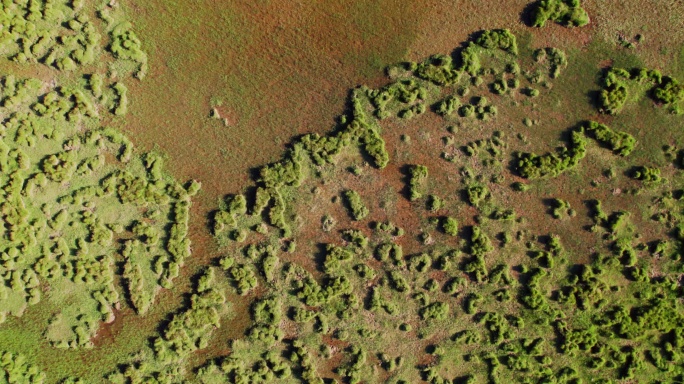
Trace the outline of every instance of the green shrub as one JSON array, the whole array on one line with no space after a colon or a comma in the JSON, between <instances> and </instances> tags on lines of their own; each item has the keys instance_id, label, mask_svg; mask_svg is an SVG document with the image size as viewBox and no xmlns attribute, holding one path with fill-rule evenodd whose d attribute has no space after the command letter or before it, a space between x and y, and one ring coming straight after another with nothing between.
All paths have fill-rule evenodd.
<instances>
[{"instance_id":1,"label":"green shrub","mask_svg":"<svg viewBox=\"0 0 684 384\"><path fill-rule=\"evenodd\" d=\"M362 231L358 230L353 230L349 229L351 230L346 230L342 232L344 239L349 242L356 246L361 248L365 248L368 244L369 240Z\"/></svg>"},{"instance_id":2,"label":"green shrub","mask_svg":"<svg viewBox=\"0 0 684 384\"><path fill-rule=\"evenodd\" d=\"M481 183L475 182L471 182L466 188L466 193L467 199L470 204L475 207L480 207L481 204L489 199L491 195L488 187Z\"/></svg>"},{"instance_id":3,"label":"green shrub","mask_svg":"<svg viewBox=\"0 0 684 384\"><path fill-rule=\"evenodd\" d=\"M110 33L112 40L111 44L109 47L115 58L135 61L139 66L136 76L141 79L144 77L147 71L147 56L141 48L141 43L135 33L131 30L132 26L130 22L122 22L115 26Z\"/></svg>"},{"instance_id":4,"label":"green shrub","mask_svg":"<svg viewBox=\"0 0 684 384\"><path fill-rule=\"evenodd\" d=\"M531 12L532 22L532 26L537 27L543 27L546 21L550 20L561 24L568 27L580 27L589 24L589 18L585 10L579 5L579 1L575 0L539 0L534 6Z\"/></svg>"},{"instance_id":5,"label":"green shrub","mask_svg":"<svg viewBox=\"0 0 684 384\"><path fill-rule=\"evenodd\" d=\"M471 255L476 256L483 256L494 249L489 238L478 226L473 226L470 241L468 247L468 251Z\"/></svg>"},{"instance_id":6,"label":"green shrub","mask_svg":"<svg viewBox=\"0 0 684 384\"><path fill-rule=\"evenodd\" d=\"M443 290L446 294L451 295L453 295L457 293L461 287L465 285L466 283L465 279L461 277L455 277L447 282L444 286Z\"/></svg>"},{"instance_id":7,"label":"green shrub","mask_svg":"<svg viewBox=\"0 0 684 384\"><path fill-rule=\"evenodd\" d=\"M0 377L4 380L8 380L7 383L30 383L41 384L45 382L46 378L45 373L39 370L37 366L27 363L27 359L24 355L14 354L4 351L0 351Z\"/></svg>"},{"instance_id":8,"label":"green shrub","mask_svg":"<svg viewBox=\"0 0 684 384\"><path fill-rule=\"evenodd\" d=\"M640 166L634 168L631 173L631 177L637 180L653 183L659 182L663 179L660 175L660 169L651 167Z\"/></svg>"},{"instance_id":9,"label":"green shrub","mask_svg":"<svg viewBox=\"0 0 684 384\"><path fill-rule=\"evenodd\" d=\"M357 221L363 220L369 213L369 211L364 204L362 200L360 195L356 191L352 190L346 190L343 195L344 196L351 215L354 220Z\"/></svg>"},{"instance_id":10,"label":"green shrub","mask_svg":"<svg viewBox=\"0 0 684 384\"><path fill-rule=\"evenodd\" d=\"M496 29L494 30L485 30L475 41L475 43L486 49L500 49L516 55L518 52L516 40L515 36L507 29Z\"/></svg>"},{"instance_id":11,"label":"green shrub","mask_svg":"<svg viewBox=\"0 0 684 384\"><path fill-rule=\"evenodd\" d=\"M435 111L439 114L443 116L448 116L452 114L461 104L460 100L454 96L450 95L443 100L437 104Z\"/></svg>"},{"instance_id":12,"label":"green shrub","mask_svg":"<svg viewBox=\"0 0 684 384\"><path fill-rule=\"evenodd\" d=\"M462 117L471 117L475 115L475 108L473 105L468 104L461 106L459 109L459 115Z\"/></svg>"},{"instance_id":13,"label":"green shrub","mask_svg":"<svg viewBox=\"0 0 684 384\"><path fill-rule=\"evenodd\" d=\"M599 101L601 106L602 111L614 115L618 113L623 107L627 99L628 94L625 86L621 84L617 84L617 85L601 90L599 97Z\"/></svg>"},{"instance_id":14,"label":"green shrub","mask_svg":"<svg viewBox=\"0 0 684 384\"><path fill-rule=\"evenodd\" d=\"M491 86L492 92L496 94L501 95L507 92L508 90L508 84L505 80L501 79L494 81Z\"/></svg>"},{"instance_id":15,"label":"green shrub","mask_svg":"<svg viewBox=\"0 0 684 384\"><path fill-rule=\"evenodd\" d=\"M476 293L471 293L464 301L464 310L466 314L475 314L478 305L482 303L483 299L484 300L482 296Z\"/></svg>"},{"instance_id":16,"label":"green shrub","mask_svg":"<svg viewBox=\"0 0 684 384\"><path fill-rule=\"evenodd\" d=\"M439 320L443 320L447 319L448 314L449 310L449 306L447 303L439 302L434 302L420 309L419 313L422 319L425 320L434 319Z\"/></svg>"},{"instance_id":17,"label":"green shrub","mask_svg":"<svg viewBox=\"0 0 684 384\"><path fill-rule=\"evenodd\" d=\"M378 260L384 262L392 261L395 265L402 266L404 263L403 254L403 250L401 246L397 244L391 243L384 243L377 246L375 251L375 255Z\"/></svg>"},{"instance_id":18,"label":"green shrub","mask_svg":"<svg viewBox=\"0 0 684 384\"><path fill-rule=\"evenodd\" d=\"M458 70L453 67L451 57L446 55L434 55L424 61L419 63L415 71L415 75L420 78L442 86L452 84L458 80L460 73Z\"/></svg>"},{"instance_id":19,"label":"green shrub","mask_svg":"<svg viewBox=\"0 0 684 384\"><path fill-rule=\"evenodd\" d=\"M552 211L552 216L557 219L558 219L562 218L564 214L567 214L570 209L570 205L567 201L560 199L553 199L551 203Z\"/></svg>"},{"instance_id":20,"label":"green shrub","mask_svg":"<svg viewBox=\"0 0 684 384\"><path fill-rule=\"evenodd\" d=\"M528 87L529 88L525 88L522 93L528 96L533 98L539 96L540 92L539 90L534 88Z\"/></svg>"},{"instance_id":21,"label":"green shrub","mask_svg":"<svg viewBox=\"0 0 684 384\"><path fill-rule=\"evenodd\" d=\"M331 244L326 244L326 252L324 264L324 271L329 274L333 274L339 272L342 268L342 263L350 261L354 255L351 251L344 248L338 247Z\"/></svg>"},{"instance_id":22,"label":"green shrub","mask_svg":"<svg viewBox=\"0 0 684 384\"><path fill-rule=\"evenodd\" d=\"M670 104L678 102L684 99L684 86L680 85L676 79L666 76L662 78L662 81L651 91L655 100L663 103Z\"/></svg>"},{"instance_id":23,"label":"green shrub","mask_svg":"<svg viewBox=\"0 0 684 384\"><path fill-rule=\"evenodd\" d=\"M326 215L325 214L321 220L322 231L326 232L330 232L335 226L337 222L331 215L327 214Z\"/></svg>"},{"instance_id":24,"label":"green shrub","mask_svg":"<svg viewBox=\"0 0 684 384\"><path fill-rule=\"evenodd\" d=\"M432 212L435 212L441 209L444 205L443 200L439 197L435 195L429 195L427 201L427 209Z\"/></svg>"},{"instance_id":25,"label":"green shrub","mask_svg":"<svg viewBox=\"0 0 684 384\"><path fill-rule=\"evenodd\" d=\"M126 86L120 82L116 82L112 87L116 93L117 97L116 105L114 109L114 114L118 116L122 116L127 113L128 101L127 93L128 91Z\"/></svg>"},{"instance_id":26,"label":"green shrub","mask_svg":"<svg viewBox=\"0 0 684 384\"><path fill-rule=\"evenodd\" d=\"M279 161L265 166L260 169L257 181L267 188L272 190L284 185L296 186L300 184L302 177L302 168L301 161L303 156L301 147L297 146L295 149L289 152Z\"/></svg>"},{"instance_id":27,"label":"green shrub","mask_svg":"<svg viewBox=\"0 0 684 384\"><path fill-rule=\"evenodd\" d=\"M530 189L530 185L519 182L514 182L511 186L512 189L517 192L524 192Z\"/></svg>"},{"instance_id":28,"label":"green shrub","mask_svg":"<svg viewBox=\"0 0 684 384\"><path fill-rule=\"evenodd\" d=\"M410 286L404 277L397 271L390 271L388 275L391 287L399 292L406 292L410 290Z\"/></svg>"},{"instance_id":29,"label":"green shrub","mask_svg":"<svg viewBox=\"0 0 684 384\"><path fill-rule=\"evenodd\" d=\"M630 154L636 145L636 139L631 135L627 133L613 130L607 126L593 121L587 123L583 126L585 131L591 135L600 143L607 146L617 154L621 156L626 156Z\"/></svg>"},{"instance_id":30,"label":"green shrub","mask_svg":"<svg viewBox=\"0 0 684 384\"><path fill-rule=\"evenodd\" d=\"M445 233L451 236L457 236L458 234L458 224L457 220L451 217L445 217L442 221L442 228Z\"/></svg>"},{"instance_id":31,"label":"green shrub","mask_svg":"<svg viewBox=\"0 0 684 384\"><path fill-rule=\"evenodd\" d=\"M557 78L565 67L567 67L567 59L565 54L562 50L555 48L550 47L548 48L541 48L535 51L534 54L535 60L538 62L547 62L549 67L549 74L552 79Z\"/></svg>"},{"instance_id":32,"label":"green shrub","mask_svg":"<svg viewBox=\"0 0 684 384\"><path fill-rule=\"evenodd\" d=\"M419 189L424 189L424 184L428 176L428 171L427 167L420 165L411 165L408 170L409 174L409 198L411 201L415 201L423 196L423 192Z\"/></svg>"},{"instance_id":33,"label":"green shrub","mask_svg":"<svg viewBox=\"0 0 684 384\"><path fill-rule=\"evenodd\" d=\"M230 277L233 281L236 287L238 294L242 295L246 295L248 293L258 285L258 281L254 272L249 266L240 264L231 267L227 270Z\"/></svg>"},{"instance_id":34,"label":"green shrub","mask_svg":"<svg viewBox=\"0 0 684 384\"><path fill-rule=\"evenodd\" d=\"M424 253L422 254L415 255L409 259L409 269L416 272L423 273L427 271L432 265L432 258Z\"/></svg>"},{"instance_id":35,"label":"green shrub","mask_svg":"<svg viewBox=\"0 0 684 384\"><path fill-rule=\"evenodd\" d=\"M516 158L514 162L516 171L523 177L533 179L548 176L556 176L568 169L577 165L581 159L583 159L586 153L586 140L583 132L580 130L571 132L571 145L560 150L558 154L554 153L549 153L542 155L538 155L531 153L515 153Z\"/></svg>"},{"instance_id":36,"label":"green shrub","mask_svg":"<svg viewBox=\"0 0 684 384\"><path fill-rule=\"evenodd\" d=\"M102 96L103 90L103 79L102 75L96 73L89 76L89 86L93 94L96 98L100 98Z\"/></svg>"}]
</instances>

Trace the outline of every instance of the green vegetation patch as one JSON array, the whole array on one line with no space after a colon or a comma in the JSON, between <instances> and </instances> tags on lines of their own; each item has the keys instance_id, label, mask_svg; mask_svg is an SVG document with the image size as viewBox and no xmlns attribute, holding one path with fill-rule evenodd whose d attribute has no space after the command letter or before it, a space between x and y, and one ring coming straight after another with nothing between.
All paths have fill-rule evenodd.
<instances>
[{"instance_id":1,"label":"green vegetation patch","mask_svg":"<svg viewBox=\"0 0 684 384\"><path fill-rule=\"evenodd\" d=\"M156 335L136 353L105 369L107 382L295 383L360 382L420 383L549 383L682 381L684 322L680 285L684 224L677 128L658 124L668 138L634 137L635 125L582 120L560 134L566 145L542 154L549 135L536 131L548 97L558 102L551 83L568 72L572 58L556 48L533 49L506 30L479 31L452 56L434 55L418 63L398 64L389 83L374 89L363 86L350 91L347 109L327 135L309 134L294 139L281 159L256 169L251 187L221 199L209 220L221 254L191 276L191 288L177 308L159 324ZM126 112L129 94L124 78L99 72L54 84L35 79L2 78L0 164L2 239L0 253L0 320L45 305L48 321L39 328L53 348L96 348L93 338L103 323L111 321L124 300L140 314L149 313L160 290L172 287L190 253L188 222L191 196L199 191L199 181L180 185L164 172L161 154L138 154L118 129L102 127L104 118L116 125ZM675 105L682 98L678 83L647 70L641 89L633 74L609 69L603 98L606 113L623 109L630 93L642 90L658 102ZM116 18L115 9L106 5L101 11L114 68L142 78L147 60L130 25ZM10 382L40 382L48 377L18 354L0 353L0 379ZM578 26L587 17L577 1L539 1L543 19ZM225 329L233 327L242 335L228 339ZM49 377L50 381L79 382L77 378ZM422 114L439 127L423 125ZM242 304L233 312L229 299Z\"/></svg>"},{"instance_id":2,"label":"green vegetation patch","mask_svg":"<svg viewBox=\"0 0 684 384\"><path fill-rule=\"evenodd\" d=\"M78 2L32 1L2 4L4 40L0 52L19 64L36 63L63 71L51 81L34 78L20 78L11 74L0 77L0 184L2 199L0 206L0 322L23 315L27 311L43 311L50 314L46 323L39 325L47 342L55 348L93 348L92 339L104 323L112 323L124 301L142 315L148 312L160 290L170 288L190 254L188 231L190 196L198 191L199 183L180 184L164 172L162 155L154 153L141 154L134 151L131 141L117 129L103 124L121 125L117 117L126 114L128 96L125 84L135 72L140 78L144 69L125 71L130 61L144 62L146 58L128 24L125 33L114 27L123 17L120 8L106 5L97 10ZM110 29L126 34L127 38L104 47L101 41ZM91 20L96 13L101 20ZM91 65L101 60L105 65Z\"/></svg>"},{"instance_id":3,"label":"green vegetation patch","mask_svg":"<svg viewBox=\"0 0 684 384\"><path fill-rule=\"evenodd\" d=\"M517 172L525 178L538 178L548 176L554 177L571 168L576 167L586 154L586 136L593 138L601 145L610 149L616 154L622 156L630 155L636 144L636 139L630 134L613 130L605 125L591 121L582 123L576 128L569 130L571 139L569 145L560 149L557 153L548 153L541 155L530 153L517 153L514 162Z\"/></svg>"}]
</instances>

